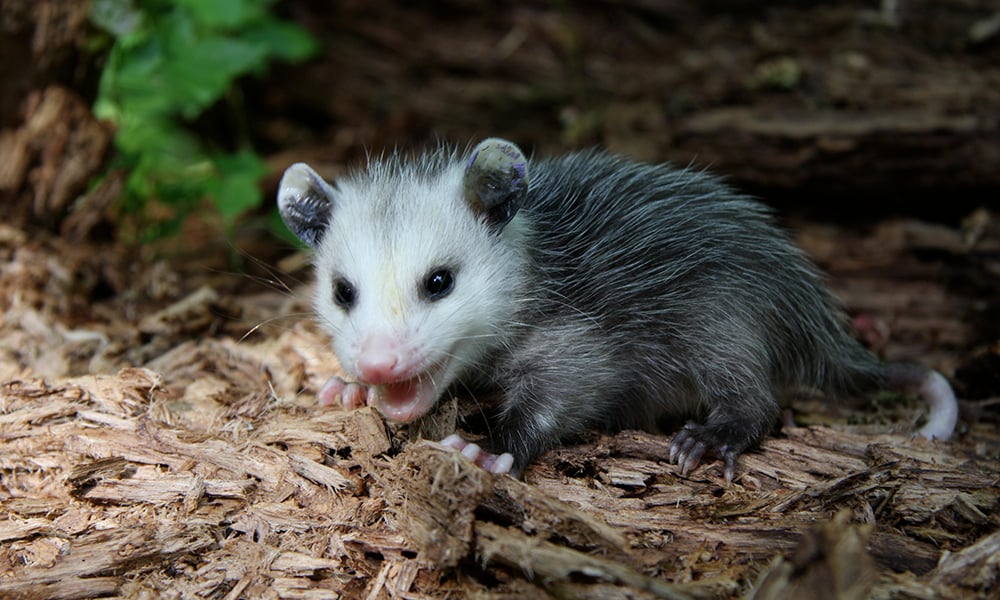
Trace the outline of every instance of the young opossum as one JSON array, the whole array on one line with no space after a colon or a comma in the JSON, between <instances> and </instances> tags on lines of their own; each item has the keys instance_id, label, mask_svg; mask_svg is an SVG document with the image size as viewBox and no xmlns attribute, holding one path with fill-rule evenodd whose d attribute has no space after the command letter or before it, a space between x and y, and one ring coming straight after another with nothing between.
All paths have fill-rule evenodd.
<instances>
[{"instance_id":1,"label":"young opossum","mask_svg":"<svg viewBox=\"0 0 1000 600\"><path fill-rule=\"evenodd\" d=\"M278 203L287 226L316 250L316 311L351 382L334 377L320 393L321 403L340 400L349 408L373 403L390 421L407 422L424 415L449 388L493 388L502 394L501 408L489 417L485 450L454 435L445 440L491 472L520 474L535 456L591 428L651 428L663 415L696 417L673 437L668 459L687 473L709 454L723 459L725 479L733 478L736 457L760 441L779 417L779 400L796 389L811 388L833 395L889 387L919 390L932 408L922 436L947 440L957 420L957 402L944 377L920 367L881 364L845 332L843 313L811 263L772 221L767 208L703 172L642 164L594 150L530 162L514 143L491 137L465 156L447 147L409 159L397 154L372 161L368 168L329 185L304 163L289 167L281 182Z\"/></svg>"}]
</instances>

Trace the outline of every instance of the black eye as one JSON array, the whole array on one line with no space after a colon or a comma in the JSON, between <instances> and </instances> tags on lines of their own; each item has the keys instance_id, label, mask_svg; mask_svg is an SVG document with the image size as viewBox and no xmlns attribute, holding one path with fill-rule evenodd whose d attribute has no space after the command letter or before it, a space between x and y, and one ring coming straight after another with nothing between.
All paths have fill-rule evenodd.
<instances>
[{"instance_id":1,"label":"black eye","mask_svg":"<svg viewBox=\"0 0 1000 600\"><path fill-rule=\"evenodd\" d=\"M452 290L454 286L454 276L451 271L444 269L438 269L429 274L424 283L424 289L427 299L434 301L439 300L447 296Z\"/></svg>"},{"instance_id":2,"label":"black eye","mask_svg":"<svg viewBox=\"0 0 1000 600\"><path fill-rule=\"evenodd\" d=\"M354 288L349 282L342 278L339 278L333 281L333 298L335 303L346 310L351 308L354 303L356 294Z\"/></svg>"}]
</instances>

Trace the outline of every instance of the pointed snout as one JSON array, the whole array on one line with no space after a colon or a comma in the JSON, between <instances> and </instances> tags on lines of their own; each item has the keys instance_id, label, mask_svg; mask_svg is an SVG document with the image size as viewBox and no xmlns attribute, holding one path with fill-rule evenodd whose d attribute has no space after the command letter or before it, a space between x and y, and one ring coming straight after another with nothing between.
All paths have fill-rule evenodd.
<instances>
[{"instance_id":1,"label":"pointed snout","mask_svg":"<svg viewBox=\"0 0 1000 600\"><path fill-rule=\"evenodd\" d=\"M394 352L375 355L370 354L361 356L356 363L357 373L360 379L365 383L372 385L391 383L403 378L399 368L400 360L398 354Z\"/></svg>"},{"instance_id":2,"label":"pointed snout","mask_svg":"<svg viewBox=\"0 0 1000 600\"><path fill-rule=\"evenodd\" d=\"M356 376L364 383L374 385L393 383L413 376L413 356L407 353L400 341L387 337L379 336L366 338L361 344L359 355L355 363Z\"/></svg>"}]
</instances>

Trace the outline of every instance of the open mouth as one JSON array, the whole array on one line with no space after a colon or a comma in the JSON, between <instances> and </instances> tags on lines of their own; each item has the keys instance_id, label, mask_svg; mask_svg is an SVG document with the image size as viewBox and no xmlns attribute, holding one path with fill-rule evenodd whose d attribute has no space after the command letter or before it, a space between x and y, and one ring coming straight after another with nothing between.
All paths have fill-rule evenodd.
<instances>
[{"instance_id":1,"label":"open mouth","mask_svg":"<svg viewBox=\"0 0 1000 600\"><path fill-rule=\"evenodd\" d=\"M387 419L399 423L404 423L412 421L426 414L435 404L440 392L439 383L446 367L446 363L439 363L411 378L391 383L373 386L374 404Z\"/></svg>"}]
</instances>

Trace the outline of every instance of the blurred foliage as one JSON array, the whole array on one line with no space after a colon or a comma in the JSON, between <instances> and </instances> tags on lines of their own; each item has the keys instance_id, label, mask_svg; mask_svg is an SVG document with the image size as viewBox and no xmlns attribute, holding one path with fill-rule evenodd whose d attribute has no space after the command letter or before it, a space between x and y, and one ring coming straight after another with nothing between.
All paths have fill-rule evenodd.
<instances>
[{"instance_id":1,"label":"blurred foliage","mask_svg":"<svg viewBox=\"0 0 1000 600\"><path fill-rule=\"evenodd\" d=\"M316 51L316 43L305 31L270 14L272 0L93 0L90 21L109 36L104 40L110 45L94 109L96 116L112 121L117 127L115 141L118 155L113 168L126 169L125 208L138 216L143 230L135 234L141 239L155 238L174 231L183 218L208 198L213 202L228 233L240 215L262 203L259 181L267 170L246 139L220 142L198 131L210 117L236 123L240 122L238 79L246 75L261 75L271 60L301 61Z\"/></svg>"}]
</instances>

